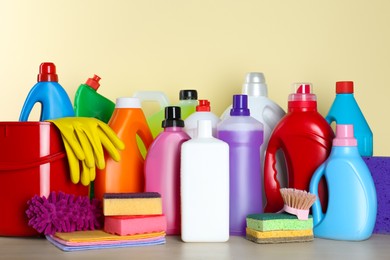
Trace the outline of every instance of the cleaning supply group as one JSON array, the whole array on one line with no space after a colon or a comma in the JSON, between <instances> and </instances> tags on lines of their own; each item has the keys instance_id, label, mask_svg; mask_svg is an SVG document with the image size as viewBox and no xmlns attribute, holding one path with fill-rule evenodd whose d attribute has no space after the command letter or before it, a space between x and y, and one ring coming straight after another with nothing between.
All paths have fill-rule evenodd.
<instances>
[{"instance_id":1,"label":"cleaning supply group","mask_svg":"<svg viewBox=\"0 0 390 260\"><path fill-rule=\"evenodd\" d=\"M152 230L148 226L163 218L165 225L159 224L155 231L164 232L168 235L180 235L184 242L218 242L227 241L230 235L245 236L256 243L271 243L312 241L314 237L341 240L365 240L371 236L376 221L377 207L376 192L372 176L361 156L373 156L373 140L372 133L354 97L354 86L352 81L336 82L336 96L327 116L323 117L317 110L317 98L310 83L297 83L288 98L288 113L268 97L264 74L257 72L247 73L241 94L233 95L232 104L220 117L211 112L209 99L198 99L197 90L181 90L179 104L171 105L163 92L139 91L131 97L120 97L114 103L97 92L100 78L96 75L78 88L74 101L74 108L64 89L59 85L54 63L42 63L37 83L27 97L20 115L20 121L26 121L35 102L42 103L41 121L51 121L61 133L68 161L71 180L75 184L89 186L90 197L103 202L110 194L117 198L112 206L117 218L102 212L108 224L104 224L103 231L124 235L131 235L124 231L137 229L123 226L116 231L112 231L120 225L137 225L134 219L141 218L145 233ZM161 212L126 213L121 207L147 208L148 203L120 204L121 198L127 200L138 199L149 193L158 193L161 197ZM143 101L154 101L160 104L161 110L146 119L142 107ZM145 218L149 214L160 218Z\"/></svg>"}]
</instances>

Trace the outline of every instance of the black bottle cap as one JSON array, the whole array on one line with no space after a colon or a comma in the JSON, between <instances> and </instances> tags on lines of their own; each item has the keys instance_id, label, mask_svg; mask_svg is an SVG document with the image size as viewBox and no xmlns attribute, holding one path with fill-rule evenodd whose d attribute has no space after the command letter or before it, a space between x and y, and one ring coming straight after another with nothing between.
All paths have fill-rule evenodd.
<instances>
[{"instance_id":1,"label":"black bottle cap","mask_svg":"<svg viewBox=\"0 0 390 260\"><path fill-rule=\"evenodd\" d=\"M181 108L177 106L168 106L166 107L165 108L165 119L166 120L162 121L162 126L163 128L172 127L184 127L184 122L181 118Z\"/></svg>"},{"instance_id":2,"label":"black bottle cap","mask_svg":"<svg viewBox=\"0 0 390 260\"><path fill-rule=\"evenodd\" d=\"M197 90L180 90L179 95L179 100L196 100L198 99Z\"/></svg>"}]
</instances>

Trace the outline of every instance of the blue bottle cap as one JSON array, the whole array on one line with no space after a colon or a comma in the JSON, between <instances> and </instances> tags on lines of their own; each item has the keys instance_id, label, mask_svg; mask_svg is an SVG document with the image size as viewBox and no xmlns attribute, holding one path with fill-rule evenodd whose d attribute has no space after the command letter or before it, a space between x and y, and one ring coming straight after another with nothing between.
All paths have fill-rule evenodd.
<instances>
[{"instance_id":1,"label":"blue bottle cap","mask_svg":"<svg viewBox=\"0 0 390 260\"><path fill-rule=\"evenodd\" d=\"M246 95L233 95L233 103L232 108L230 111L230 115L233 116L250 116L250 111L248 108L248 96Z\"/></svg>"}]
</instances>

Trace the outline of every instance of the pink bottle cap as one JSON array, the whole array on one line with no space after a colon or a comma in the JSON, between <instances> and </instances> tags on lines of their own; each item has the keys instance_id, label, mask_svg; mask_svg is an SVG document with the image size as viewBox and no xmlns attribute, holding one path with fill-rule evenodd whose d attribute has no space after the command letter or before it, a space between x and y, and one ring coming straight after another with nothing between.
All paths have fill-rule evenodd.
<instances>
[{"instance_id":1,"label":"pink bottle cap","mask_svg":"<svg viewBox=\"0 0 390 260\"><path fill-rule=\"evenodd\" d=\"M353 125L349 124L347 125L340 124L336 125L336 136L333 140L333 146L357 146L357 141L354 137L354 134Z\"/></svg>"}]
</instances>

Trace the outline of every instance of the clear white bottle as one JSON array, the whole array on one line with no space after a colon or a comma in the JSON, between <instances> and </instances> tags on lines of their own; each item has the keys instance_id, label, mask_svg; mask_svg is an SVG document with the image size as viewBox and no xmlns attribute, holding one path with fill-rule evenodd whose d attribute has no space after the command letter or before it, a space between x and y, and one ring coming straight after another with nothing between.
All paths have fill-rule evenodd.
<instances>
[{"instance_id":1,"label":"clear white bottle","mask_svg":"<svg viewBox=\"0 0 390 260\"><path fill-rule=\"evenodd\" d=\"M229 237L229 147L227 143L217 139L212 136L211 120L198 120L198 136L182 144L181 155L181 237L184 242L223 242L228 241Z\"/></svg>"},{"instance_id":2,"label":"clear white bottle","mask_svg":"<svg viewBox=\"0 0 390 260\"><path fill-rule=\"evenodd\" d=\"M216 129L217 125L220 121L220 118L210 111L210 102L207 100L199 100L199 104L196 107L196 112L192 114L186 119L185 120L185 124L184 131L192 138L196 137L197 135L198 129L198 125L197 127L198 120L210 120L212 125L212 136L216 138Z\"/></svg>"}]
</instances>

